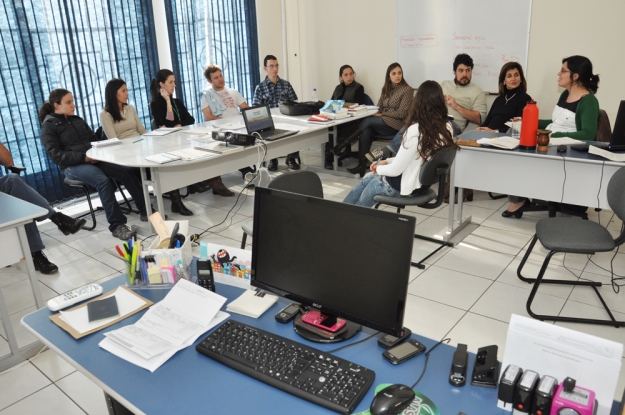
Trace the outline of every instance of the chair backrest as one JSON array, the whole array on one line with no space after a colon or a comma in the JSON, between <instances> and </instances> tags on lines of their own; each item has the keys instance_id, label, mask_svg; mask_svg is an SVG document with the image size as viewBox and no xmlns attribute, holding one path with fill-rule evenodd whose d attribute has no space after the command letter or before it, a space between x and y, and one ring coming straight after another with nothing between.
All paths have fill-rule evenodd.
<instances>
[{"instance_id":1,"label":"chair backrest","mask_svg":"<svg viewBox=\"0 0 625 415\"><path fill-rule=\"evenodd\" d=\"M150 124L151 122L151 127L152 131L154 131L158 129L159 128L155 120L153 119L151 119Z\"/></svg>"},{"instance_id":2,"label":"chair backrest","mask_svg":"<svg viewBox=\"0 0 625 415\"><path fill-rule=\"evenodd\" d=\"M428 185L432 186L440 181L441 176L446 176L452 164L456 154L456 149L449 147L443 147L436 152L432 158L424 163L421 167L419 175L421 184L424 185Z\"/></svg>"},{"instance_id":3,"label":"chair backrest","mask_svg":"<svg viewBox=\"0 0 625 415\"><path fill-rule=\"evenodd\" d=\"M610 142L612 133L610 121L606 111L601 109L599 114L597 134L596 133L595 141L604 142Z\"/></svg>"},{"instance_id":4,"label":"chair backrest","mask_svg":"<svg viewBox=\"0 0 625 415\"><path fill-rule=\"evenodd\" d=\"M287 172L273 179L267 187L273 189L281 190L313 197L324 198L323 189L321 181L318 175L312 171L302 170L301 171Z\"/></svg>"},{"instance_id":5,"label":"chair backrest","mask_svg":"<svg viewBox=\"0 0 625 415\"><path fill-rule=\"evenodd\" d=\"M625 221L625 167L620 167L610 179L607 189L607 197L610 208L622 221Z\"/></svg>"},{"instance_id":6,"label":"chair backrest","mask_svg":"<svg viewBox=\"0 0 625 415\"><path fill-rule=\"evenodd\" d=\"M373 101L372 100L369 96L370 95L364 94L363 97L363 104L366 105L374 105Z\"/></svg>"}]
</instances>

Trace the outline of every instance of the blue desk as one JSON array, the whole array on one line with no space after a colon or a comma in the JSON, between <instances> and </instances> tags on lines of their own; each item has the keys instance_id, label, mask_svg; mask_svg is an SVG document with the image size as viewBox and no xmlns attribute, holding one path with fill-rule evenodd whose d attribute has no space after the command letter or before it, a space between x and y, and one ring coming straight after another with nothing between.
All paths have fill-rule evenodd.
<instances>
[{"instance_id":1,"label":"blue desk","mask_svg":"<svg viewBox=\"0 0 625 415\"><path fill-rule=\"evenodd\" d=\"M196 352L193 346L178 353L153 373L137 367L99 348L98 343L104 338L102 330L77 341L49 320L51 313L45 308L24 317L22 322L35 336L97 384L106 392L136 414L190 414L209 413L232 414L288 414L333 413L241 374ZM481 388L468 384L461 388L453 388L447 381L454 347L441 345L431 355L426 373L417 389L433 400L443 414L454 415L461 411L469 415L502 415L510 413L496 407L497 389ZM368 341L337 352L336 355L370 368L377 373L374 385L357 408L357 412L367 409L372 401L375 385L382 383L394 383L413 384L421 373L426 358L422 355L395 367L381 357L382 349L377 344L377 338L373 337ZM257 320L232 313L231 318L281 335L305 343L293 330L291 324L279 324L273 317L286 304L279 302ZM217 292L227 297L229 302L241 294L241 289L217 284ZM140 294L156 302L164 297L165 290L142 290ZM122 283L122 277L103 283L105 293ZM114 325L112 330L139 320L142 312ZM350 342L360 340L373 333L370 329L365 329ZM418 336L414 336L429 348L437 342ZM341 346L312 344L319 349L328 351ZM474 355L470 355L470 371L473 366Z\"/></svg>"},{"instance_id":2,"label":"blue desk","mask_svg":"<svg viewBox=\"0 0 625 415\"><path fill-rule=\"evenodd\" d=\"M547 153L541 153L536 150L504 150L492 147L460 147L451 169L450 186L459 188L458 200L462 200L461 191L465 188L526 197L592 207L609 208L606 193L608 183L613 174L625 163L610 161L589 153L573 150L569 147L565 153L558 153L556 146L550 146ZM462 201L456 207L451 203L448 215L448 232L444 239L449 240L471 221L471 217L462 218ZM470 131L458 137L468 140L501 136L506 134L477 131ZM455 210L457 215L454 222Z\"/></svg>"}]
</instances>

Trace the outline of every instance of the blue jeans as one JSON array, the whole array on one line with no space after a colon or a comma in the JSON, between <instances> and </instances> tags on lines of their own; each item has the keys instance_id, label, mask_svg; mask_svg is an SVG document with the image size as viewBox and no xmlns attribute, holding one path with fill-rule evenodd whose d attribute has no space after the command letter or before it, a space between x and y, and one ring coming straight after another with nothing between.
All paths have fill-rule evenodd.
<instances>
[{"instance_id":1,"label":"blue jeans","mask_svg":"<svg viewBox=\"0 0 625 415\"><path fill-rule=\"evenodd\" d=\"M398 152L403 138L403 134L406 128L402 127L397 133L392 140L386 147L395 153ZM463 132L454 121L450 121L451 124L454 131L454 135L459 135Z\"/></svg>"},{"instance_id":2,"label":"blue jeans","mask_svg":"<svg viewBox=\"0 0 625 415\"><path fill-rule=\"evenodd\" d=\"M371 116L363 119L358 125L358 129L362 131L359 140L359 154L362 154L364 159L364 154L370 150L373 139L374 136L381 135L386 136L394 134L398 131L397 130L389 126L383 121L382 117L375 116Z\"/></svg>"},{"instance_id":3,"label":"blue jeans","mask_svg":"<svg viewBox=\"0 0 625 415\"><path fill-rule=\"evenodd\" d=\"M121 210L115 196L116 188L110 180L110 178L122 183L131 195L141 215L146 215L146 209L142 186L140 181L136 175L133 168L126 167L104 162L99 162L94 164L86 163L69 167L64 170L64 173L68 178L81 181L96 189L98 193L109 224L109 230L112 231L118 226L127 222L127 219Z\"/></svg>"},{"instance_id":4,"label":"blue jeans","mask_svg":"<svg viewBox=\"0 0 625 415\"><path fill-rule=\"evenodd\" d=\"M350 192L343 201L345 203L368 207L372 207L377 203L373 200L376 195L381 195L393 197L397 197L401 196L400 192L395 189L386 182L382 176L369 172L363 178Z\"/></svg>"},{"instance_id":5,"label":"blue jeans","mask_svg":"<svg viewBox=\"0 0 625 415\"><path fill-rule=\"evenodd\" d=\"M5 193L20 199L36 205L48 210L48 213L35 219L37 221L42 221L52 216L55 212L48 202L38 193L25 182L16 174L10 174L0 177L0 192ZM31 252L37 252L43 250L45 247L42 241L36 223L33 221L25 225L25 231Z\"/></svg>"}]
</instances>

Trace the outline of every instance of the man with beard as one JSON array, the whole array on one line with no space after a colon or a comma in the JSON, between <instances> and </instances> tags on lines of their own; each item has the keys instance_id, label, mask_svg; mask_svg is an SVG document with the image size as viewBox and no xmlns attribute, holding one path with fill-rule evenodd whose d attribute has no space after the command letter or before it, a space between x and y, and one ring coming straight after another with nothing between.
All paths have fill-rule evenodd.
<instances>
[{"instance_id":1,"label":"man with beard","mask_svg":"<svg viewBox=\"0 0 625 415\"><path fill-rule=\"evenodd\" d=\"M456 56L453 65L455 78L453 80L443 81L441 84L450 115L454 116L454 129L456 134L461 134L466 128L469 122L479 125L486 116L486 106L485 95L483 91L478 85L471 83L472 73L474 65L472 58L467 54L462 53Z\"/></svg>"}]
</instances>

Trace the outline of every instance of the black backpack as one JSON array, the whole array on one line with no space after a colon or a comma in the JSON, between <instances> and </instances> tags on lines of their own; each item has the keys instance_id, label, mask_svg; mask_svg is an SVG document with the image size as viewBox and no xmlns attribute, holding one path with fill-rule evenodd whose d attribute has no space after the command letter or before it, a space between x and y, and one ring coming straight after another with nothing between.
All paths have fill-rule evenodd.
<instances>
[{"instance_id":1,"label":"black backpack","mask_svg":"<svg viewBox=\"0 0 625 415\"><path fill-rule=\"evenodd\" d=\"M299 103L291 100L286 100L284 101L280 101L279 107L282 114L291 116L319 114L320 110L324 106L324 102L320 101L314 102L303 102Z\"/></svg>"}]
</instances>

